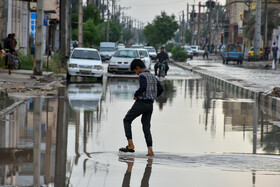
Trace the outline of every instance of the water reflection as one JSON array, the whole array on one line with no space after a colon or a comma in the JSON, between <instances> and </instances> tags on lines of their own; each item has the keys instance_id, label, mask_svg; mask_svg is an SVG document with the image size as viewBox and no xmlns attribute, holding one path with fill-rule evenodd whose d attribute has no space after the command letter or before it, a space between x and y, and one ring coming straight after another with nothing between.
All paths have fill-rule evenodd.
<instances>
[{"instance_id":1,"label":"water reflection","mask_svg":"<svg viewBox=\"0 0 280 187\"><path fill-rule=\"evenodd\" d=\"M130 183L132 167L137 174L138 170L133 165L135 161L127 162L127 172L123 179L123 173L119 174L121 166L111 160L118 160L116 155L103 159L103 153L116 153L119 146L124 144L122 119L127 110L131 106L134 93L138 86L138 79L126 79L114 78L105 83L70 84L65 88L60 89L60 96L56 98L32 98L27 102L12 110L0 117L0 185L25 186L29 185L38 186L44 184L59 186L84 186L93 183L97 186L111 186L105 184L108 176L113 181L124 186ZM224 152L239 153L280 154L279 120L277 116L272 117L266 110L257 106L254 100L243 98L208 82L201 80L169 80L162 83L165 88L165 94L156 100L154 109L153 130L156 141L157 151L177 154L194 153ZM151 173L152 162L148 160L141 184L143 186L148 186ZM138 151L146 150L146 146L141 144L143 140L142 133L135 133ZM258 170L253 175L253 183L258 184ZM135 130L141 132L141 126L136 123ZM104 185L96 182L101 178ZM113 176L109 174L117 169ZM185 142L178 145L178 141ZM143 171L141 171L140 182ZM156 165L154 163L153 172Z\"/></svg>"},{"instance_id":2,"label":"water reflection","mask_svg":"<svg viewBox=\"0 0 280 187\"><path fill-rule=\"evenodd\" d=\"M133 167L134 163L134 158L121 158L120 156L119 161L128 163L127 164L127 169L125 174L124 175L123 181L122 183L122 187L130 187L130 183L132 172ZM153 159L152 158L148 158L144 173L141 182L141 187L149 187L149 182L152 170Z\"/></svg>"},{"instance_id":3,"label":"water reflection","mask_svg":"<svg viewBox=\"0 0 280 187\"><path fill-rule=\"evenodd\" d=\"M165 104L169 101L171 104L176 93L176 88L174 86L174 82L170 80L165 80L167 81L162 81L161 83L164 89L164 93L158 97L155 101L157 102L155 103L158 103L160 111L161 110L162 110Z\"/></svg>"},{"instance_id":4,"label":"water reflection","mask_svg":"<svg viewBox=\"0 0 280 187\"><path fill-rule=\"evenodd\" d=\"M59 174L56 170L56 166L55 162L57 159L56 150L60 142L57 142L57 124L68 122L62 121L58 122L58 103L59 103L58 99L52 98L47 99L45 98L32 98L32 99L11 110L5 115L0 117L0 185L25 186L40 186L43 184L55 185L55 179ZM65 183L65 178L60 178L63 182L61 183ZM62 148L62 154L66 155ZM61 176L65 175L64 171Z\"/></svg>"},{"instance_id":5,"label":"water reflection","mask_svg":"<svg viewBox=\"0 0 280 187\"><path fill-rule=\"evenodd\" d=\"M138 80L134 78L135 79L119 78L112 78L108 79L108 86L110 90L110 100L117 99L132 99L134 96L135 91L138 89Z\"/></svg>"}]
</instances>

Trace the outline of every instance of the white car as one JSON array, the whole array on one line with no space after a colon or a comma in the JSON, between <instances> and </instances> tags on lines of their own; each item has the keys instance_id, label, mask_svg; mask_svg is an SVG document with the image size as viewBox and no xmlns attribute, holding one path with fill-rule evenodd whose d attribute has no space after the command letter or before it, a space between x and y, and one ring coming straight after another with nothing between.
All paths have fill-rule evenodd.
<instances>
[{"instance_id":1,"label":"white car","mask_svg":"<svg viewBox=\"0 0 280 187\"><path fill-rule=\"evenodd\" d=\"M72 52L70 57L67 63L67 73L66 77L69 82L70 78L75 76L88 77L96 77L100 80L102 80L103 74L103 67L101 59L99 52L95 49L89 48L75 48Z\"/></svg>"},{"instance_id":2,"label":"white car","mask_svg":"<svg viewBox=\"0 0 280 187\"><path fill-rule=\"evenodd\" d=\"M139 49L126 48L124 49L118 49L114 55L112 57L109 62L108 69L108 73L117 72L131 72L130 67L131 62L135 59L141 59L145 64L145 60L143 55L141 55Z\"/></svg>"},{"instance_id":3,"label":"white car","mask_svg":"<svg viewBox=\"0 0 280 187\"><path fill-rule=\"evenodd\" d=\"M123 43L119 43L117 47L117 49L121 49L125 48L125 45Z\"/></svg>"},{"instance_id":4,"label":"white car","mask_svg":"<svg viewBox=\"0 0 280 187\"><path fill-rule=\"evenodd\" d=\"M184 50L188 53L188 58L193 59L193 49L192 51L191 47L187 46L184 46Z\"/></svg>"},{"instance_id":5,"label":"white car","mask_svg":"<svg viewBox=\"0 0 280 187\"><path fill-rule=\"evenodd\" d=\"M202 47L201 46L197 46L193 45L191 46L190 46L193 51L195 57L196 56L203 55L204 53L204 51Z\"/></svg>"},{"instance_id":6,"label":"white car","mask_svg":"<svg viewBox=\"0 0 280 187\"><path fill-rule=\"evenodd\" d=\"M157 53L154 47L150 46L145 46L144 48L148 50L150 58L153 60L155 60L157 56Z\"/></svg>"},{"instance_id":7,"label":"white car","mask_svg":"<svg viewBox=\"0 0 280 187\"><path fill-rule=\"evenodd\" d=\"M82 110L89 111L95 111L97 110L102 97L103 88L101 83L92 83L88 84L69 84L67 87L67 94L69 103L72 109L78 111Z\"/></svg>"},{"instance_id":8,"label":"white car","mask_svg":"<svg viewBox=\"0 0 280 187\"><path fill-rule=\"evenodd\" d=\"M147 50L148 49L137 49L141 52L139 53L142 54L144 56L145 60L145 65L147 69L150 69L151 65L151 59Z\"/></svg>"}]
</instances>

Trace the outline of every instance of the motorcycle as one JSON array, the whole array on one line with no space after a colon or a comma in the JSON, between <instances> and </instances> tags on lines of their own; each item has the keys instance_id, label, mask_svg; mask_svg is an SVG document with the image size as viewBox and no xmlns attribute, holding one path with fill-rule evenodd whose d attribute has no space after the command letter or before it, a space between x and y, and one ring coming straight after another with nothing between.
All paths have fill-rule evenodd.
<instances>
[{"instance_id":1,"label":"motorcycle","mask_svg":"<svg viewBox=\"0 0 280 187\"><path fill-rule=\"evenodd\" d=\"M166 60L162 62L159 62L158 66L159 72L158 73L158 77L165 77L165 64L167 63Z\"/></svg>"},{"instance_id":2,"label":"motorcycle","mask_svg":"<svg viewBox=\"0 0 280 187\"><path fill-rule=\"evenodd\" d=\"M20 69L20 62L18 56L18 51L19 49L12 53L10 53L8 49L4 49L3 48L2 53L5 57L6 59L7 57L7 61L8 69Z\"/></svg>"}]
</instances>

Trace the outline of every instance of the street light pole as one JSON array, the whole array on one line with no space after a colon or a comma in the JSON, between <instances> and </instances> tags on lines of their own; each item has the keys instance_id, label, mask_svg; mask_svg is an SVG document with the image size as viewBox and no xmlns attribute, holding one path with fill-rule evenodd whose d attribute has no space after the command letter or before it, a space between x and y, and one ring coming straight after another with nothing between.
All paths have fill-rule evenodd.
<instances>
[{"instance_id":1,"label":"street light pole","mask_svg":"<svg viewBox=\"0 0 280 187\"><path fill-rule=\"evenodd\" d=\"M36 25L36 32L35 51L35 66L33 72L34 75L42 75L43 54L43 31L44 13L44 0L38 0L37 3L37 8L36 12L37 16Z\"/></svg>"},{"instance_id":2,"label":"street light pole","mask_svg":"<svg viewBox=\"0 0 280 187\"><path fill-rule=\"evenodd\" d=\"M257 0L256 18L255 20L256 20L255 28L254 43L254 59L256 60L260 60L260 52L261 40L260 42L261 38L261 32L260 34L261 30L261 0Z\"/></svg>"},{"instance_id":3,"label":"street light pole","mask_svg":"<svg viewBox=\"0 0 280 187\"><path fill-rule=\"evenodd\" d=\"M79 47L83 47L83 0L79 0L79 8L78 23L78 43Z\"/></svg>"}]
</instances>

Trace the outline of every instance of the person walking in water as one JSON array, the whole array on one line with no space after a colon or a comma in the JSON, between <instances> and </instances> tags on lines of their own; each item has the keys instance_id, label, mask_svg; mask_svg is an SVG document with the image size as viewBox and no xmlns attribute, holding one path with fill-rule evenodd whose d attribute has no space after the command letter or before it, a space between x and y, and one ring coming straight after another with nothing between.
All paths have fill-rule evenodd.
<instances>
[{"instance_id":1,"label":"person walking in water","mask_svg":"<svg viewBox=\"0 0 280 187\"><path fill-rule=\"evenodd\" d=\"M142 60L138 59L134 59L131 64L130 69L135 72L139 76L138 81L139 79L139 89L135 92L134 97L135 102L132 107L127 113L123 121L125 132L126 137L128 142L128 146L118 149L122 152L135 152L135 147L132 138L131 124L134 119L141 115L141 119L142 127L145 137L146 143L148 150L147 156L154 156L152 145L152 136L150 131L151 125L150 121L152 116L153 108L153 103L156 98L164 92L163 87L154 75L150 71L146 69L145 65Z\"/></svg>"}]
</instances>

